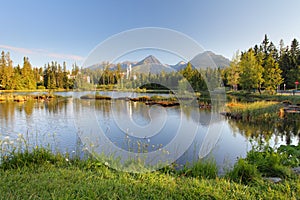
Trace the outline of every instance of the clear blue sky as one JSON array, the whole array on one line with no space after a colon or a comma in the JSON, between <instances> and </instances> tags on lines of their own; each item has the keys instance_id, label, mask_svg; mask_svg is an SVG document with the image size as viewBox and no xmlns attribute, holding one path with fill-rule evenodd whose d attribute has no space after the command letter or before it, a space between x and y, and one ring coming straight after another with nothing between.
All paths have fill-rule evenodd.
<instances>
[{"instance_id":1,"label":"clear blue sky","mask_svg":"<svg viewBox=\"0 0 300 200\"><path fill-rule=\"evenodd\" d=\"M211 50L230 59L237 50L245 50L252 46L261 42L266 33L277 46L281 37L288 46L293 38L300 40L300 1L296 0L281 1L277 0L253 0L249 1L231 0L208 0L204 1L200 0L118 0L94 0L44 0L1 0L0 16L1 20L0 31L0 50L9 51L15 64L22 64L22 57L27 55L34 66L42 66L49 61L56 60L61 63L64 59L69 66L74 62L81 64L84 59L95 46L110 36L129 29L145 27L160 27L172 29L183 33L193 38L206 50ZM176 62L171 59L166 58L161 62Z\"/></svg>"}]
</instances>

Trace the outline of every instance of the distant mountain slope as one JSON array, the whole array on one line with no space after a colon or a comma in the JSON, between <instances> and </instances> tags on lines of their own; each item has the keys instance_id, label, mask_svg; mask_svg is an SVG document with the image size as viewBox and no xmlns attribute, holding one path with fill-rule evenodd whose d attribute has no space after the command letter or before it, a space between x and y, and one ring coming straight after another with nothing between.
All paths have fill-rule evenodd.
<instances>
[{"instance_id":1,"label":"distant mountain slope","mask_svg":"<svg viewBox=\"0 0 300 200\"><path fill-rule=\"evenodd\" d=\"M162 72L163 71L169 73L167 72L177 71L173 68L165 65L160 64L159 66L159 64L155 64L149 63L150 64L135 65L137 66L132 67L132 72L147 73L148 75L149 71L151 74L158 74Z\"/></svg>"},{"instance_id":2,"label":"distant mountain slope","mask_svg":"<svg viewBox=\"0 0 300 200\"><path fill-rule=\"evenodd\" d=\"M176 70L167 65L162 64L155 56L151 55L149 55L141 61L136 63L137 64L132 65L132 70L133 72L146 73L157 74L163 72L161 71L169 72L174 71Z\"/></svg>"},{"instance_id":3,"label":"distant mountain slope","mask_svg":"<svg viewBox=\"0 0 300 200\"><path fill-rule=\"evenodd\" d=\"M230 60L221 55L218 55L210 51L206 51L196 56L190 61L194 67L199 68L216 67L223 68L230 65Z\"/></svg>"}]
</instances>

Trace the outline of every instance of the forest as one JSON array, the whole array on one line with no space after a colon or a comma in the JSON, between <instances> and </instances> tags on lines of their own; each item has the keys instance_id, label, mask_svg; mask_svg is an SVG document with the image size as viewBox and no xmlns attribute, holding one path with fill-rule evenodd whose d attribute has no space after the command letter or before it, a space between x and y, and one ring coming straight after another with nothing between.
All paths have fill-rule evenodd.
<instances>
[{"instance_id":1,"label":"forest","mask_svg":"<svg viewBox=\"0 0 300 200\"><path fill-rule=\"evenodd\" d=\"M206 82L208 81L215 84L210 84L212 88L219 87L221 84L220 69L214 69L198 70L193 67L189 62L183 70L167 73L163 71L158 74L148 74L136 72L127 77L125 71L120 68L120 64L116 69L110 69L110 66L108 62L103 68L92 69L88 68L82 69L74 63L71 71L67 69L65 61L62 66L54 61L45 65L44 68L40 67L41 68L32 67L27 57L24 57L23 67L19 66L13 67L9 52L6 53L2 50L0 64L0 89L5 90L24 90L47 89L93 89L97 88L120 89L140 88L155 89L165 89L178 90L176 89L186 90L190 84L195 91L200 91L207 90ZM100 87L102 86L110 86L108 87Z\"/></svg>"},{"instance_id":2,"label":"forest","mask_svg":"<svg viewBox=\"0 0 300 200\"><path fill-rule=\"evenodd\" d=\"M222 71L222 76L224 84L231 87L234 91L240 89L251 91L253 89L257 89L260 93L262 89L274 94L277 89L285 90L286 89L295 89L295 82L300 79L300 51L298 39L293 39L290 46L285 46L282 39L279 44L279 49L277 49L273 42L269 40L267 35L265 35L264 39L260 45L256 45L241 53L237 52L233 58L229 66Z\"/></svg>"},{"instance_id":3,"label":"forest","mask_svg":"<svg viewBox=\"0 0 300 200\"><path fill-rule=\"evenodd\" d=\"M271 40L269 40L266 34L261 44L256 45L245 51L237 52L232 59L230 65L224 68L206 69L195 69L189 62L184 69L167 73L163 71L158 74L148 74L135 72L128 77L125 70L121 68L120 63L116 69L111 69L109 62L102 68L93 69L87 68L83 69L73 63L71 70L67 70L65 61L62 65L54 61L47 64L43 67L32 67L28 57L24 57L22 67L19 65L13 67L13 62L10 57L10 53L2 51L0 61L0 90L25 90L48 89L87 89L100 88L104 85L111 89L118 88L135 88L160 89L185 90L190 86L196 91L201 91L212 90L221 86L227 86L234 90L243 90L252 91L256 90L260 92L264 90L274 94L277 89L295 89L295 82L300 80L300 51L298 39L293 39L290 46L285 46L283 40L280 41L278 49Z\"/></svg>"}]
</instances>

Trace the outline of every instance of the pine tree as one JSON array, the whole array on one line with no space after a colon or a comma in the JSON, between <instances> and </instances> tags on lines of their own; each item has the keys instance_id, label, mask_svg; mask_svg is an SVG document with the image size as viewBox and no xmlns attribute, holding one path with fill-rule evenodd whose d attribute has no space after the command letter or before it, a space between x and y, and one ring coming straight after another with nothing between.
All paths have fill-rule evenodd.
<instances>
[{"instance_id":1,"label":"pine tree","mask_svg":"<svg viewBox=\"0 0 300 200\"><path fill-rule=\"evenodd\" d=\"M14 68L14 89L18 90L23 89L22 84L22 77L21 70L22 72L20 65L16 65L18 66Z\"/></svg>"},{"instance_id":2,"label":"pine tree","mask_svg":"<svg viewBox=\"0 0 300 200\"><path fill-rule=\"evenodd\" d=\"M229 67L227 69L226 73L226 77L228 82L227 82L231 87L232 85L232 89L236 91L238 88L239 81L240 77L240 65L239 67L240 61L240 56L238 52L237 52L233 58L231 62Z\"/></svg>"},{"instance_id":3,"label":"pine tree","mask_svg":"<svg viewBox=\"0 0 300 200\"><path fill-rule=\"evenodd\" d=\"M36 89L36 83L33 70L32 69L31 65L29 61L28 57L24 57L23 62L23 68L21 70L22 79L21 84L22 82L21 86L22 88L27 89L33 90Z\"/></svg>"},{"instance_id":4,"label":"pine tree","mask_svg":"<svg viewBox=\"0 0 300 200\"><path fill-rule=\"evenodd\" d=\"M257 88L259 92L261 92L261 88L263 81L264 83L263 74L264 68L259 64L254 54L253 48L252 50L251 48L248 52L244 53L242 57L241 56L240 68L241 72L240 77L240 83L243 88L244 89L249 91L254 88Z\"/></svg>"},{"instance_id":5,"label":"pine tree","mask_svg":"<svg viewBox=\"0 0 300 200\"><path fill-rule=\"evenodd\" d=\"M1 54L0 65L0 88L7 89L14 89L14 71L12 61L10 58L10 55L8 51L5 55L5 53L3 50Z\"/></svg>"},{"instance_id":6,"label":"pine tree","mask_svg":"<svg viewBox=\"0 0 300 200\"><path fill-rule=\"evenodd\" d=\"M282 72L278 64L271 54L265 59L263 78L264 76L264 85L265 89L269 91L272 94L274 94L277 87L279 85L283 82L281 75Z\"/></svg>"}]
</instances>

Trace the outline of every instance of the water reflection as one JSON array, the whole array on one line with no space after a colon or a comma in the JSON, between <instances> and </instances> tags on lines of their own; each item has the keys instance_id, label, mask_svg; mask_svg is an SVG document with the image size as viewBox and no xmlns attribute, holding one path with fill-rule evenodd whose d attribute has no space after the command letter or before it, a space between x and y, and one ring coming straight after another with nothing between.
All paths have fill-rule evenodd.
<instances>
[{"instance_id":1,"label":"water reflection","mask_svg":"<svg viewBox=\"0 0 300 200\"><path fill-rule=\"evenodd\" d=\"M0 103L0 136L9 136L13 139L16 139L18 134L22 134L28 141L31 146L42 145L49 146L56 150L62 149L62 152L73 149L76 146L72 143L76 142L76 130L74 126L72 103L69 99L57 99L50 101L41 101L33 100L21 103L9 101Z\"/></svg>"},{"instance_id":2,"label":"water reflection","mask_svg":"<svg viewBox=\"0 0 300 200\"><path fill-rule=\"evenodd\" d=\"M27 133L34 135L36 143L46 144L50 143L63 151L72 151L78 148L80 138L78 136L79 126L75 120L75 115L79 119L83 119L81 123L85 123L87 130L93 130L93 127L101 127L107 138L114 143L117 147L135 152L153 152L167 145L174 138L181 126L184 126L186 136L183 140L189 137L190 132L195 130L189 127L198 127L195 138L190 147L178 161L184 163L198 158L203 142L206 141L206 133L212 130L211 134L220 131L223 133L218 141L207 141L218 146L212 151L219 163L223 162L225 156L230 153L230 159L233 160L238 156L246 154L249 139L253 139L257 141L268 141L274 138L282 141L286 144L293 143L296 139L299 143L300 127L300 116L291 114L287 115L275 123L263 123L251 124L224 119L219 113L222 105L215 104L211 110L202 110L195 107L185 106L166 108L155 106L148 106L143 103L120 100L106 101L82 100L77 98L87 93L77 93L73 92L73 98L65 98L48 101L28 101L23 103L11 102L4 102L0 103L0 135L16 137L18 133L26 134ZM118 97L123 97L127 95L136 96L138 94L126 93L122 94L115 93L114 95ZM117 122L116 116L123 119L124 123L121 127ZM157 126L149 128L149 124L154 123L156 119ZM141 129L134 129L130 122L131 122ZM72 95L69 93L60 93L66 96ZM225 126L220 130L222 122ZM150 129L142 132L140 130ZM161 123L164 126L160 129ZM55 135L55 142L52 136ZM156 129L161 130L156 133Z\"/></svg>"},{"instance_id":3,"label":"water reflection","mask_svg":"<svg viewBox=\"0 0 300 200\"><path fill-rule=\"evenodd\" d=\"M242 134L247 138L251 138L259 142L267 142L274 137L281 140L285 144L292 144L293 142L300 143L300 116L297 114L286 114L283 119L278 119L274 124L274 122L252 123L247 123L240 121L228 120L228 123L233 131L234 134Z\"/></svg>"},{"instance_id":4,"label":"water reflection","mask_svg":"<svg viewBox=\"0 0 300 200\"><path fill-rule=\"evenodd\" d=\"M13 102L0 102L0 113L1 123L2 121L1 126L1 127L5 127L9 122L13 120L16 108L15 110L15 103ZM6 124L2 124L3 122Z\"/></svg>"}]
</instances>

